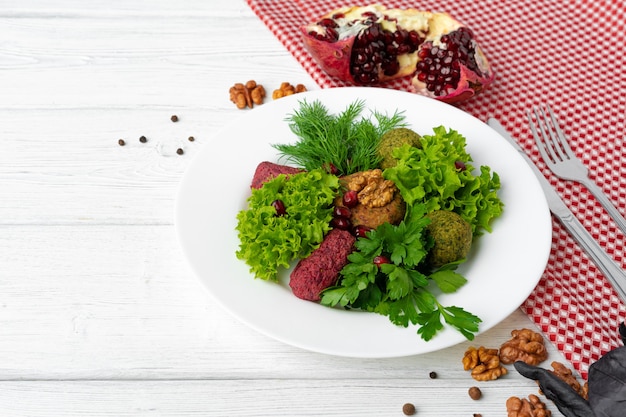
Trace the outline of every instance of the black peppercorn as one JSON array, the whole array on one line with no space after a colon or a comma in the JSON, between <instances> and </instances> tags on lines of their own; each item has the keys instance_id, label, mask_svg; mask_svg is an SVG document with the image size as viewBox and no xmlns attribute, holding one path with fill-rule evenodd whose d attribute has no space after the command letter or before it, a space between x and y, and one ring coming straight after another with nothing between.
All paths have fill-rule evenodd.
<instances>
[{"instance_id":1,"label":"black peppercorn","mask_svg":"<svg viewBox=\"0 0 626 417\"><path fill-rule=\"evenodd\" d=\"M120 146L124 146L125 144L125 143L124 139L120 139L119 138L118 143Z\"/></svg>"},{"instance_id":2,"label":"black peppercorn","mask_svg":"<svg viewBox=\"0 0 626 417\"><path fill-rule=\"evenodd\" d=\"M172 115L171 117L171 121L173 122L177 122L178 120L178 116L176 115Z\"/></svg>"},{"instance_id":3,"label":"black peppercorn","mask_svg":"<svg viewBox=\"0 0 626 417\"><path fill-rule=\"evenodd\" d=\"M176 152L179 156L180 155L184 154L184 152L182 148L178 148Z\"/></svg>"},{"instance_id":4,"label":"black peppercorn","mask_svg":"<svg viewBox=\"0 0 626 417\"><path fill-rule=\"evenodd\" d=\"M432 379L436 379L438 375L437 374L436 372L432 371L429 373L429 377Z\"/></svg>"},{"instance_id":5,"label":"black peppercorn","mask_svg":"<svg viewBox=\"0 0 626 417\"><path fill-rule=\"evenodd\" d=\"M139 139L139 140L141 143L145 143L147 142L147 138L145 136L141 136Z\"/></svg>"},{"instance_id":6,"label":"black peppercorn","mask_svg":"<svg viewBox=\"0 0 626 417\"><path fill-rule=\"evenodd\" d=\"M188 140L191 142L193 142L195 140L194 136L189 136Z\"/></svg>"}]
</instances>

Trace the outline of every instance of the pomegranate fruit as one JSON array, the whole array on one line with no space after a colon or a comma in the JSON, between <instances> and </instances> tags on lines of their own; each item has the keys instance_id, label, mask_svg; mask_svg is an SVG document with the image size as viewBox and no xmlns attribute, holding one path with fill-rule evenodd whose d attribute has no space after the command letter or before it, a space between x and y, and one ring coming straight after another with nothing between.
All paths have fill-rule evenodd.
<instances>
[{"instance_id":1,"label":"pomegranate fruit","mask_svg":"<svg viewBox=\"0 0 626 417\"><path fill-rule=\"evenodd\" d=\"M450 103L456 103L467 99L481 91L493 81L494 75L483 52L475 40L472 31L446 13L438 13L413 9L388 9L381 5L339 8L327 14L315 22L301 27L305 47L323 70L330 75L348 83L362 85L371 85L398 78L412 76L412 84L417 92Z\"/></svg>"}]
</instances>

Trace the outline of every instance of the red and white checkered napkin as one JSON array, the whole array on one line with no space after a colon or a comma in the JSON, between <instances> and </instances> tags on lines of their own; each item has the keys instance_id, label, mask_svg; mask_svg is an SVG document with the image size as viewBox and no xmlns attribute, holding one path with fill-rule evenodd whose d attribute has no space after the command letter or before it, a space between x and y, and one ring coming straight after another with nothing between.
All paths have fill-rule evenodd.
<instances>
[{"instance_id":1,"label":"red and white checkered napkin","mask_svg":"<svg viewBox=\"0 0 626 417\"><path fill-rule=\"evenodd\" d=\"M387 7L414 8L435 11L445 11L472 29L496 72L496 80L489 89L460 107L478 118L496 117L520 143L543 170L578 218L616 261L626 268L626 238L615 226L611 218L583 186L558 179L545 167L533 143L524 112L535 104L550 103L575 151L589 168L591 177L599 184L622 213L626 213L626 83L623 73L626 63L623 46L626 42L626 10L621 2L606 0L583 0L575 2L529 2L522 0L423 0L418 3L406 0L380 1ZM559 223L554 220L552 253L542 279L522 307L586 379L588 366L609 350L621 345L617 332L618 324L626 318L626 309L603 276ZM330 0L246 0L253 10L322 88L345 85L323 73L303 47L299 30L300 25L313 21L337 7L351 5L350 1ZM410 83L406 80L385 84L390 88L410 90Z\"/></svg>"}]
</instances>

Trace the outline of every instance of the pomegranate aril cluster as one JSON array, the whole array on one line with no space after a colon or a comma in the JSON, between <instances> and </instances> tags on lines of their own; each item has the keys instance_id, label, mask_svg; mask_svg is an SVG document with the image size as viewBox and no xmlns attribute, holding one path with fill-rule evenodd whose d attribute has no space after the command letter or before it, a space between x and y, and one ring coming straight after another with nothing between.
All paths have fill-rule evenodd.
<instances>
[{"instance_id":1,"label":"pomegranate aril cluster","mask_svg":"<svg viewBox=\"0 0 626 417\"><path fill-rule=\"evenodd\" d=\"M398 55L415 52L423 40L414 30L410 32L400 28L394 32L383 29L380 24L374 23L356 38L352 53L351 62L351 72L355 80L362 84L371 84L379 81L379 68L387 76L392 76L399 71L400 65L397 59Z\"/></svg>"},{"instance_id":2,"label":"pomegranate aril cluster","mask_svg":"<svg viewBox=\"0 0 626 417\"><path fill-rule=\"evenodd\" d=\"M333 217L331 221L331 226L338 229L351 231L356 238L367 237L366 233L372 230L372 229L364 225L357 225L353 227L351 220L352 213L350 209L356 207L359 203L357 191L350 190L345 193L342 198L342 205L334 207L333 213Z\"/></svg>"},{"instance_id":3,"label":"pomegranate aril cluster","mask_svg":"<svg viewBox=\"0 0 626 417\"><path fill-rule=\"evenodd\" d=\"M345 230L349 230L353 227L350 219L351 215L350 207L351 208L355 207L358 203L358 194L354 191L349 191L344 194L342 198L343 206L335 206L333 213L333 218L331 221L331 226L338 229Z\"/></svg>"},{"instance_id":4,"label":"pomegranate aril cluster","mask_svg":"<svg viewBox=\"0 0 626 417\"><path fill-rule=\"evenodd\" d=\"M378 82L380 69L387 76L393 76L401 69L397 57L401 55L415 52L424 40L416 31L408 31L396 25L397 31L388 31L377 21L379 17L373 12L366 12L361 16L365 19L358 24L369 26L356 37L352 51L350 71L356 82L363 84L372 84ZM325 33L310 32L309 34L320 40L335 42L339 39L339 34L336 30L339 26L335 19L344 18L340 13L328 18L322 19L317 25L324 27ZM386 15L384 20L390 20Z\"/></svg>"},{"instance_id":5,"label":"pomegranate aril cluster","mask_svg":"<svg viewBox=\"0 0 626 417\"><path fill-rule=\"evenodd\" d=\"M418 80L426 84L426 88L437 96L444 95L457 87L460 78L461 66L465 66L470 70L480 74L475 58L472 32L468 28L462 27L455 31L441 36L441 46L434 45L430 41L423 44L418 54L420 60L416 67Z\"/></svg>"}]
</instances>

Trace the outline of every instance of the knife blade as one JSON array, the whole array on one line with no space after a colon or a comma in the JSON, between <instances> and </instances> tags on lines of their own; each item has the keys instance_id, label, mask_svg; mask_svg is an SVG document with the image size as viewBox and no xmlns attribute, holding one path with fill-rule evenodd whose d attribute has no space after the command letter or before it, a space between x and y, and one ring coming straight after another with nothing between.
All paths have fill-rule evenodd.
<instances>
[{"instance_id":1,"label":"knife blade","mask_svg":"<svg viewBox=\"0 0 626 417\"><path fill-rule=\"evenodd\" d=\"M551 212L569 232L608 280L622 301L626 304L626 273L604 250L595 240L564 202L556 191L529 157L519 145L496 119L490 118L486 123L511 144L520 154L526 161L538 180L544 192Z\"/></svg>"}]
</instances>

